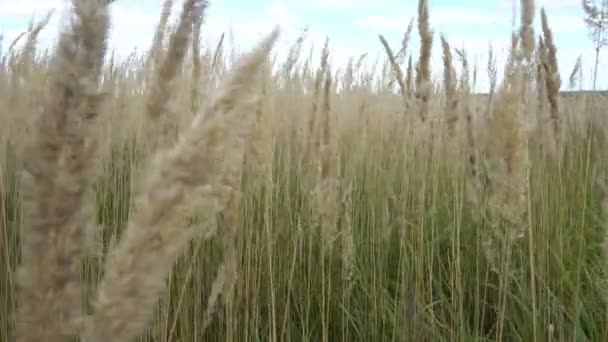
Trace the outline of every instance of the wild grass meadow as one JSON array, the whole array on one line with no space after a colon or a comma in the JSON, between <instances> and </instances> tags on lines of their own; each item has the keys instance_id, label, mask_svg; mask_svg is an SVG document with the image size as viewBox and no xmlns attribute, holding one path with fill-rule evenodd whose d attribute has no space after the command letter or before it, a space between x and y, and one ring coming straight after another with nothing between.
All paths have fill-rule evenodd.
<instances>
[{"instance_id":1,"label":"wild grass meadow","mask_svg":"<svg viewBox=\"0 0 608 342\"><path fill-rule=\"evenodd\" d=\"M174 24L169 23L172 0L165 0L149 51L118 60L106 45L110 20L107 0L71 0L71 24L62 29L53 49L42 49L37 41L49 18L33 23L14 45L4 41L0 60L0 341L38 342L87 341L608 341L608 144L607 97L593 93L563 96L566 81L575 89L581 69L558 70L559 48L555 46L550 15L529 0L521 0L522 9L504 70L496 68L496 51L490 50L488 66L476 66L440 32L433 32L427 0L421 0L401 46L393 46L381 36L377 45L387 56L376 68L366 68L362 56L341 67L330 64L331 43L311 54L302 49L304 38L294 41L286 59L277 60L273 48L281 30L269 31L253 50L228 58L229 45L223 38L214 46L201 46L201 31L208 5L205 0L184 0ZM432 80L431 49L437 43L443 48L443 78ZM473 92L477 73L488 73L490 92L482 96ZM408 41L419 38L420 51L410 51ZM543 30L533 30L538 20Z\"/></svg>"}]
</instances>

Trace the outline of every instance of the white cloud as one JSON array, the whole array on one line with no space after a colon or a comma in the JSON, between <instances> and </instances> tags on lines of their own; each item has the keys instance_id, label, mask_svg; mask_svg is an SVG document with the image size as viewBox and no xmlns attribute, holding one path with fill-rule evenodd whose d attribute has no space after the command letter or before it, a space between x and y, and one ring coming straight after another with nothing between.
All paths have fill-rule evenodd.
<instances>
[{"instance_id":1,"label":"white cloud","mask_svg":"<svg viewBox=\"0 0 608 342\"><path fill-rule=\"evenodd\" d=\"M274 50L281 61L307 24L311 24L302 51L302 58L307 58L310 50L314 46L313 62L318 63L321 48L328 35L330 42L331 61L334 68L343 67L350 57L357 58L361 53L369 52L368 65L373 64L375 56L385 57L375 33L383 33L393 47L397 47L411 17L416 15L416 10L410 5L396 4L396 0L312 0L305 2L294 0L271 0L264 6L253 9L235 8L215 1L207 13L203 29L203 40L206 46L213 48L222 33L233 31L236 52L246 52L278 24L282 29L282 34ZM487 84L486 70L488 46L491 40L498 57L498 66L500 72L508 51L511 22L510 0L497 0L496 8L467 10L462 8L431 7L431 26L436 31L432 60L433 74L440 78L442 67L439 33L446 33L452 47L465 47L471 65L476 60L479 64L479 88L483 89ZM141 52L149 47L159 16L160 0L138 0L136 4L128 1L119 1L111 8L113 28L110 37L110 47L124 57L136 48ZM564 75L568 73L577 57L592 53L582 18L582 11L574 10L580 0L545 0L551 26L555 34L558 47L558 58ZM62 8L63 0L0 0L0 18L17 18L22 26L0 27L5 35L5 46L19 33L27 28L27 24L33 12L38 20L51 8ZM347 20L341 19L342 25L326 25L317 21L311 16L313 12L321 13L326 10L339 11ZM42 33L40 39L44 46L50 46L59 26L62 11L57 11L50 24ZM416 55L419 44L415 29L410 45L410 50ZM182 1L176 1L171 21L180 14ZM593 58L585 58L585 73L592 67ZM535 23L540 34L540 16ZM580 33L581 38L576 40L570 39ZM232 49L228 39L226 49ZM322 31L315 24L324 27Z\"/></svg>"},{"instance_id":2,"label":"white cloud","mask_svg":"<svg viewBox=\"0 0 608 342\"><path fill-rule=\"evenodd\" d=\"M296 24L299 20L296 14L289 9L283 1L275 1L266 7L266 12L273 22L277 22L283 25L283 26L292 25Z\"/></svg>"},{"instance_id":3,"label":"white cloud","mask_svg":"<svg viewBox=\"0 0 608 342\"><path fill-rule=\"evenodd\" d=\"M376 31L383 32L387 31L396 32L402 32L406 30L407 24L406 22L405 26L402 20L398 20L384 16L378 15L374 15L359 19L354 22L363 27Z\"/></svg>"},{"instance_id":4,"label":"white cloud","mask_svg":"<svg viewBox=\"0 0 608 342\"><path fill-rule=\"evenodd\" d=\"M542 6L548 11L552 11L577 9L581 10L581 0L537 0L535 4L538 12ZM521 8L520 7L520 0L500 0L499 5L500 9L511 9L514 3L517 9Z\"/></svg>"},{"instance_id":5,"label":"white cloud","mask_svg":"<svg viewBox=\"0 0 608 342\"><path fill-rule=\"evenodd\" d=\"M0 0L0 15L4 16L25 17L30 18L33 14L40 15L45 13L52 9L60 9L64 7L64 2L57 0Z\"/></svg>"},{"instance_id":6,"label":"white cloud","mask_svg":"<svg viewBox=\"0 0 608 342\"><path fill-rule=\"evenodd\" d=\"M509 25L511 17L503 12L495 11L473 10L468 10L453 8L442 9L431 10L430 17L431 25L433 26L437 25L441 26L446 25L468 24L478 26L485 26L492 25L494 26Z\"/></svg>"},{"instance_id":7,"label":"white cloud","mask_svg":"<svg viewBox=\"0 0 608 342\"><path fill-rule=\"evenodd\" d=\"M342 11L340 12L359 10L385 8L396 8L400 3L399 1L391 0L309 0L305 1L295 0L286 0L290 5L296 7L320 10L329 11L327 10L336 11Z\"/></svg>"},{"instance_id":8,"label":"white cloud","mask_svg":"<svg viewBox=\"0 0 608 342\"><path fill-rule=\"evenodd\" d=\"M119 2L111 8L111 22L112 28L110 34L109 47L116 50L120 54L127 54L136 49L140 51L149 47L159 19L159 15L150 11L138 10L123 6Z\"/></svg>"}]
</instances>

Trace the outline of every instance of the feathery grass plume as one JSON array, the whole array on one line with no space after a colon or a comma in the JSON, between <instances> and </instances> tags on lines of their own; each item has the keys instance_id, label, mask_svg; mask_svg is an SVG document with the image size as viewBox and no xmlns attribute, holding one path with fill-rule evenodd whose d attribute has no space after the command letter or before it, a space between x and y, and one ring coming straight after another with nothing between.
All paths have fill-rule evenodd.
<instances>
[{"instance_id":1,"label":"feathery grass plume","mask_svg":"<svg viewBox=\"0 0 608 342\"><path fill-rule=\"evenodd\" d=\"M321 114L320 150L319 151L320 155L317 179L313 194L319 216L319 225L322 230L323 242L326 251L328 252L332 249L334 240L337 238L337 226L340 207L339 181L338 178L338 163L335 134L332 128L333 124L331 103L332 89L332 80L331 73L327 70L323 88L323 98Z\"/></svg>"},{"instance_id":2,"label":"feathery grass plume","mask_svg":"<svg viewBox=\"0 0 608 342\"><path fill-rule=\"evenodd\" d=\"M505 229L503 236L496 236L503 231L493 231L483 238L484 253L494 268L498 267L496 257L497 241L505 241L507 264L502 266L507 267L506 271L510 271L509 264L512 246L523 238L526 232L525 217L529 187L528 177L530 165L528 145L527 121L525 117L525 99L522 99L522 88L527 80L519 49L520 37L513 31L511 38L511 47L505 70L505 78L496 96L495 102L491 108L491 115L488 121L488 127L483 133L485 137L485 156L487 160L488 186L486 197L490 214L490 219L493 224Z\"/></svg>"},{"instance_id":3,"label":"feathery grass plume","mask_svg":"<svg viewBox=\"0 0 608 342\"><path fill-rule=\"evenodd\" d=\"M489 164L488 174L490 182L490 188L487 196L491 217L494 223L506 226L507 249L517 241L524 237L526 232L524 216L527 211L528 177L530 164L528 149L528 136L522 103L520 98L522 82L524 82L524 74L519 65L516 61L511 74L507 74L503 84L497 96L496 101L486 134L486 140L487 156Z\"/></svg>"},{"instance_id":4,"label":"feathery grass plume","mask_svg":"<svg viewBox=\"0 0 608 342\"><path fill-rule=\"evenodd\" d=\"M520 41L520 37L514 31L511 36L511 43L505 69L505 78L513 77L513 75L517 72L520 60L521 52L518 48Z\"/></svg>"},{"instance_id":5,"label":"feathery grass plume","mask_svg":"<svg viewBox=\"0 0 608 342\"><path fill-rule=\"evenodd\" d=\"M537 47L537 55L536 78L536 87L538 100L537 103L537 117L543 119L546 117L546 113L545 98L547 98L546 77L545 73L544 64L546 64L546 48L543 40L541 36L539 36ZM547 132L543 132L543 136L547 136Z\"/></svg>"},{"instance_id":6,"label":"feathery grass plume","mask_svg":"<svg viewBox=\"0 0 608 342\"><path fill-rule=\"evenodd\" d=\"M379 35L379 39L385 50L389 61L395 73L395 78L399 86L401 96L402 96L404 108L406 108L407 104L406 98L407 94L407 90L404 83L404 78L403 73L400 66L397 62L394 54L388 43L385 38L381 35Z\"/></svg>"},{"instance_id":7,"label":"feathery grass plume","mask_svg":"<svg viewBox=\"0 0 608 342\"><path fill-rule=\"evenodd\" d=\"M484 190L484 184L480 170L480 154L479 147L477 143L477 136L475 132L475 112L472 106L472 101L471 86L469 80L469 76L470 72L468 59L463 47L460 49L455 49L456 55L461 64L462 75L461 75L459 91L457 102L457 109L465 114L459 114L465 117L463 137L465 165L466 186L465 190L466 194L466 199L472 206L476 210L473 210L473 217L477 222L481 222L481 214L479 210L483 202Z\"/></svg>"},{"instance_id":8,"label":"feathery grass plume","mask_svg":"<svg viewBox=\"0 0 608 342\"><path fill-rule=\"evenodd\" d=\"M157 68L163 55L163 48L164 36L167 29L167 25L173 4L173 0L164 0L161 9L161 13L159 21L153 39L151 48L148 56L147 57L146 65L150 68L150 67Z\"/></svg>"},{"instance_id":9,"label":"feathery grass plume","mask_svg":"<svg viewBox=\"0 0 608 342\"><path fill-rule=\"evenodd\" d=\"M560 105L560 98L561 78L559 73L557 57L557 49L555 45L552 32L549 26L547 16L544 8L541 8L541 20L544 40L546 51L543 65L545 72L545 76L547 95L550 107L550 117L552 125L552 129L555 141L556 151L559 155L563 147L564 137L563 120Z\"/></svg>"},{"instance_id":10,"label":"feathery grass plume","mask_svg":"<svg viewBox=\"0 0 608 342\"><path fill-rule=\"evenodd\" d=\"M348 61L344 75L342 79L342 89L346 92L350 91L352 89L354 82L355 84L355 79L354 74L355 76L354 63L354 59L352 56Z\"/></svg>"},{"instance_id":11,"label":"feathery grass plume","mask_svg":"<svg viewBox=\"0 0 608 342\"><path fill-rule=\"evenodd\" d=\"M302 78L307 81L311 76L311 66L313 59L314 53L314 49L315 47L313 42L310 47L309 51L308 56L304 62L302 69L300 72L301 78Z\"/></svg>"},{"instance_id":12,"label":"feathery grass plume","mask_svg":"<svg viewBox=\"0 0 608 342\"><path fill-rule=\"evenodd\" d=\"M205 113L195 116L191 126L169 152L159 155L146 180L144 190L136 199L137 209L130 220L127 229L118 245L109 255L105 267L105 275L99 287L97 300L94 304L95 311L89 322L84 336L87 342L93 342L113 340L127 341L139 334L151 317L157 298L163 290L165 279L177 257L195 232L182 227L181 222L192 207L191 201L196 199L193 195L202 196L209 217L225 209L230 199L231 190L225 185L226 174L231 174L241 167L245 140L249 130L249 118L242 115L247 107L246 98L250 92L252 83L278 37L279 32L277 28L252 52L241 60Z\"/></svg>"},{"instance_id":13,"label":"feathery grass plume","mask_svg":"<svg viewBox=\"0 0 608 342\"><path fill-rule=\"evenodd\" d=\"M582 56L579 56L576 61L574 66L570 74L569 78L568 87L569 89L573 89L575 88L577 83L580 81L579 77L582 67Z\"/></svg>"},{"instance_id":14,"label":"feathery grass plume","mask_svg":"<svg viewBox=\"0 0 608 342\"><path fill-rule=\"evenodd\" d=\"M428 0L418 0L418 30L421 41L420 54L416 69L416 97L422 101L419 115L422 122L426 121L428 117L429 106L428 105L429 98L432 91L430 62L433 42L433 33L430 28L428 4Z\"/></svg>"},{"instance_id":15,"label":"feathery grass plume","mask_svg":"<svg viewBox=\"0 0 608 342\"><path fill-rule=\"evenodd\" d=\"M533 60L535 47L534 30L533 24L535 11L535 7L534 0L521 0L521 16L520 31L521 47L523 51L523 57L528 63L532 63Z\"/></svg>"},{"instance_id":16,"label":"feathery grass plume","mask_svg":"<svg viewBox=\"0 0 608 342\"><path fill-rule=\"evenodd\" d=\"M475 208L473 212L473 217L477 222L481 221L480 209L483 202L484 190L485 186L480 171L480 164L479 149L475 132L474 112L471 108L470 100L471 96L467 94L462 102L465 113L465 131L466 147L465 151L466 165L465 169L466 179L466 200Z\"/></svg>"},{"instance_id":17,"label":"feathery grass plume","mask_svg":"<svg viewBox=\"0 0 608 342\"><path fill-rule=\"evenodd\" d=\"M538 97L529 95L533 91L532 86L536 72L534 63L535 61L535 42L534 27L535 7L534 0L520 0L521 7L519 35L520 47L517 51L517 67L523 74L524 79L519 89L521 94L522 108L524 115L528 120L528 129L532 128L537 125L538 113L535 112L536 109L534 101L538 102Z\"/></svg>"},{"instance_id":18,"label":"feathery grass plume","mask_svg":"<svg viewBox=\"0 0 608 342\"><path fill-rule=\"evenodd\" d=\"M395 60L400 64L402 64L406 59L408 55L408 48L412 30L413 30L414 18L412 18L409 23L403 37L401 44L401 48L397 53L395 56Z\"/></svg>"},{"instance_id":19,"label":"feathery grass plume","mask_svg":"<svg viewBox=\"0 0 608 342\"><path fill-rule=\"evenodd\" d=\"M322 49L321 62L319 68L316 73L314 81L314 85L312 97L312 106L309 118L308 119L308 128L307 145L304 157L307 164L311 164L310 157L317 155L320 151L320 142L318 134L318 126L319 124L317 116L319 104L318 102L322 87L324 78L327 72L329 56L329 40L326 39L323 50ZM312 170L313 174L316 171Z\"/></svg>"},{"instance_id":20,"label":"feathery grass plume","mask_svg":"<svg viewBox=\"0 0 608 342\"><path fill-rule=\"evenodd\" d=\"M471 90L470 72L470 68L467 55L466 56L466 51L462 48L455 48L454 51L458 60L460 61L461 67L461 76L459 81L461 90L466 92L470 92Z\"/></svg>"},{"instance_id":21,"label":"feathery grass plume","mask_svg":"<svg viewBox=\"0 0 608 342\"><path fill-rule=\"evenodd\" d=\"M176 31L171 35L168 49L152 83L146 106L147 116L152 119L158 119L162 113L167 113L170 99L172 95L172 84L183 63L191 36L193 28L193 24L203 20L201 17L209 3L205 0L185 0L182 11Z\"/></svg>"},{"instance_id":22,"label":"feathery grass plume","mask_svg":"<svg viewBox=\"0 0 608 342\"><path fill-rule=\"evenodd\" d=\"M235 288L238 276L238 264L239 258L236 246L242 195L241 185L243 180L245 169L255 156L254 165L257 169L253 169L259 177L263 171L268 178L272 177L271 163L272 153L272 137L262 115L265 114L263 106L265 100L267 80L271 67L266 63L258 67L264 75L262 87L262 95L252 102L256 107L251 106L256 112L256 116L249 125L249 130L244 142L243 152L240 156L242 167L233 169L222 177L222 182L228 192L226 208L222 213L222 224L224 228L222 232L222 241L224 260L214 281L205 315L203 327L203 333L211 322L219 295L222 296L224 307L224 320L228 328L227 340L233 340L234 332L231 328L235 325L230 321L233 319ZM265 147L263 139L267 139ZM258 152L252 156L252 151ZM267 179L268 183L273 180ZM262 151L263 147L268 149Z\"/></svg>"},{"instance_id":23,"label":"feathery grass plume","mask_svg":"<svg viewBox=\"0 0 608 342\"><path fill-rule=\"evenodd\" d=\"M202 69L200 45L201 37L201 28L203 20L203 14L204 6L198 6L193 14L192 29L192 74L191 97L191 112L194 114L198 113L200 108L201 94L201 79Z\"/></svg>"},{"instance_id":24,"label":"feathery grass plume","mask_svg":"<svg viewBox=\"0 0 608 342\"><path fill-rule=\"evenodd\" d=\"M450 46L444 35L441 35L441 39L443 54L443 58L444 70L443 75L444 89L446 96L445 118L449 137L454 138L456 126L458 119L458 99L456 95L456 73L453 66L453 59Z\"/></svg>"},{"instance_id":25,"label":"feathery grass plume","mask_svg":"<svg viewBox=\"0 0 608 342\"><path fill-rule=\"evenodd\" d=\"M27 155L25 180L28 186L25 201L28 219L23 228L21 238L22 261L17 270L18 303L16 340L24 342L35 341L64 341L66 337L77 335L82 319L81 302L80 263L89 234L86 230L93 215L90 189L95 173L96 144L93 123L99 112L100 97L97 90L105 51L109 25L108 10L97 1L72 0L74 18L71 27L60 33L57 49L50 65L50 83L44 105Z\"/></svg>"},{"instance_id":26,"label":"feathery grass plume","mask_svg":"<svg viewBox=\"0 0 608 342\"><path fill-rule=\"evenodd\" d=\"M496 56L494 56L494 51L492 46L490 43L488 53L488 57L487 70L489 82L489 96L488 103L491 104L496 91L497 83L497 73Z\"/></svg>"},{"instance_id":27,"label":"feathery grass plume","mask_svg":"<svg viewBox=\"0 0 608 342\"><path fill-rule=\"evenodd\" d=\"M282 67L282 74L286 77L288 82L292 81L291 80L291 75L294 68L298 62L299 58L301 54L302 46L304 42L308 30L306 27L303 32L297 39L295 43L290 48L287 58Z\"/></svg>"},{"instance_id":28,"label":"feathery grass plume","mask_svg":"<svg viewBox=\"0 0 608 342\"><path fill-rule=\"evenodd\" d=\"M268 115L270 112L268 100L270 91L271 73L270 66L264 68L264 76L261 88L261 95L256 105L256 118L253 124L251 135L249 139L249 146L246 155L248 169L247 174L247 181L254 184L255 186L262 185L269 185L272 181L272 164L274 157L274 133L272 129L273 122L272 118Z\"/></svg>"},{"instance_id":29,"label":"feathery grass plume","mask_svg":"<svg viewBox=\"0 0 608 342\"><path fill-rule=\"evenodd\" d=\"M331 97L332 95L332 77L330 72L328 71L323 87L324 91L323 95L322 120L322 146L321 173L321 179L337 178L336 158L336 154L334 137L334 133L332 129L333 122L332 117Z\"/></svg>"}]
</instances>

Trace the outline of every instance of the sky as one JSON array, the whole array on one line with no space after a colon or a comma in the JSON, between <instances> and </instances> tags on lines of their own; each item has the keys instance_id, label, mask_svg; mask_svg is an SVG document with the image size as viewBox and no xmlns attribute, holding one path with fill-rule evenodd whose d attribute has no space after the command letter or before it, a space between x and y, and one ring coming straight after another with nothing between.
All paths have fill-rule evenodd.
<instances>
[{"instance_id":1,"label":"sky","mask_svg":"<svg viewBox=\"0 0 608 342\"><path fill-rule=\"evenodd\" d=\"M399 50L402 38L410 20L416 16L417 0L211 0L206 14L202 33L204 45L215 46L222 32L232 32L232 41L238 52L245 52L278 25L283 32L275 50L282 57L306 28L306 49L314 45L317 57L324 42L328 37L333 68L344 66L351 57L355 58L367 52L369 66L378 58L385 58L377 34L383 34L395 50ZM431 28L434 32L432 67L433 76L439 78L442 71L439 35L443 33L453 47L464 48L471 63L479 66L477 91L487 90L488 79L486 70L488 49L491 43L498 55L499 71L504 64L512 30L513 1L518 8L520 1L506 0L429 0ZM579 0L536 0L536 33L540 33L540 6L545 7L555 38L564 87L577 58L583 56L583 88L591 88L594 59L593 45L588 37ZM162 0L117 0L111 7L112 25L109 47L124 56L134 51L143 51L149 47L159 16ZM61 22L66 0L0 0L0 29L7 45L20 33L26 30L31 18L40 19L51 9L57 9L49 26L41 35L41 44L52 44ZM600 69L598 76L598 89L608 89L608 68L602 68L608 61L608 48L600 59ZM419 44L415 29L410 44L410 51L417 52ZM175 0L172 18L176 17L181 9L182 0Z\"/></svg>"}]
</instances>

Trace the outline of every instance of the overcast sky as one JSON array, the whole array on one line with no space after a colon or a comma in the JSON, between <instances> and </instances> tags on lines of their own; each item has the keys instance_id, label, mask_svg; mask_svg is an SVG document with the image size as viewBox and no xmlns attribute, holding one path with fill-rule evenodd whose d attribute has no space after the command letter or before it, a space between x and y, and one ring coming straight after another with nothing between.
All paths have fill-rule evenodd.
<instances>
[{"instance_id":1,"label":"overcast sky","mask_svg":"<svg viewBox=\"0 0 608 342\"><path fill-rule=\"evenodd\" d=\"M333 64L342 65L351 57L356 57L365 52L370 54L370 63L382 52L377 36L381 32L397 50L408 23L416 14L417 1L412 0L225 0L212 2L206 16L203 34L205 43L214 45L221 33L232 29L234 40L241 51L249 48L276 25L280 25L283 31L277 50L284 53L305 27L309 28L308 41L318 47L329 37ZM433 59L433 74L439 78L441 71L441 59L438 33L444 33L453 46L465 48L472 63L477 62L480 67L478 90L484 90L487 84L486 68L488 47L491 42L498 51L506 51L509 43L512 19L512 0L429 0L431 25L435 33L435 39ZM593 49L585 28L579 0L537 0L537 13L543 5L547 11L558 49L558 57L564 83L578 56L583 55L585 87L590 87L593 62ZM118 0L112 7L112 31L110 43L112 48L125 55L136 49L142 50L148 47L157 22L162 0ZM51 25L41 36L42 43L51 43L56 33L65 0L0 0L0 30L8 42L23 31L32 17L41 18L50 9L55 8L59 10L53 18ZM602 88L608 88L608 68L604 67L598 77L598 85ZM410 49L417 49L419 39L414 34ZM175 0L174 15L181 9L181 0ZM608 48L600 62L600 67L608 62ZM505 52L499 58L499 65L503 65ZM536 20L537 34L541 23Z\"/></svg>"}]
</instances>

